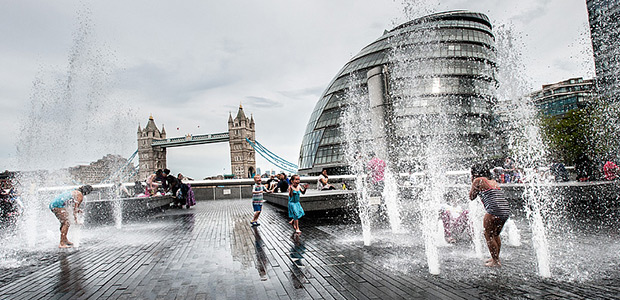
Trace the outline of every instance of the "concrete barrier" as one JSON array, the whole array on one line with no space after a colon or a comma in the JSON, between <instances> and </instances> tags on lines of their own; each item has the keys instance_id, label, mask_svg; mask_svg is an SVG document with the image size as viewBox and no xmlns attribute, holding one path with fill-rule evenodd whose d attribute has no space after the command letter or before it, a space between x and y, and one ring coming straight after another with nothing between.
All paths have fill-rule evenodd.
<instances>
[{"instance_id":1,"label":"concrete barrier","mask_svg":"<svg viewBox=\"0 0 620 300\"><path fill-rule=\"evenodd\" d=\"M308 189L306 193L300 196L300 202L305 212L314 211L341 210L353 210L357 207L356 196L356 191L348 190L331 190L321 191ZM264 195L264 199L269 203L277 205L285 208L288 207L288 193L268 193Z\"/></svg>"},{"instance_id":2,"label":"concrete barrier","mask_svg":"<svg viewBox=\"0 0 620 300\"><path fill-rule=\"evenodd\" d=\"M85 201L83 204L83 210L85 213L85 223L106 223L113 222L115 218L116 205L120 205L123 220L133 220L143 218L155 212L158 212L169 207L173 200L173 196L157 196L153 197L143 197L112 199L100 199Z\"/></svg>"}]
</instances>

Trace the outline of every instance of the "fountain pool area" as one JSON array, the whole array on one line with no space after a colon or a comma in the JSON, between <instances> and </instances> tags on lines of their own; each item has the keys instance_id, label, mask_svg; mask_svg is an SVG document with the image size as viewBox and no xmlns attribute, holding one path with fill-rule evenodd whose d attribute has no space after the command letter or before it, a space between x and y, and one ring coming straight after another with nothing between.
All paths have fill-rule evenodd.
<instances>
[{"instance_id":1,"label":"fountain pool area","mask_svg":"<svg viewBox=\"0 0 620 300\"><path fill-rule=\"evenodd\" d=\"M531 241L531 233L523 217L515 216L514 220L521 236L519 246L509 245L507 237L502 251L503 268L486 268L470 242L465 241L450 245L439 243L438 249L441 271L439 275L429 275L420 230L403 218L403 232L394 234L389 227L373 227L373 244L364 247L361 225L344 223L328 215L310 214L301 219L302 235L294 235L284 210L266 203L257 228L249 226L251 215L251 199L235 200L201 201L190 210L169 210L142 221L127 222L120 230L112 224L81 228L81 245L73 249L56 249L56 228L52 228L54 239L48 242L46 250L16 250L14 257L28 257L8 266L2 257L0 298L36 297L41 298L74 297L89 298L155 298L159 297L204 298L216 297L231 298L368 298L397 299L428 298L461 299L466 298L487 299L508 298L535 299L547 297L579 299L618 298L620 294L619 233L617 228L592 225L588 231L568 230L557 241L554 234L549 234L549 246L552 251L551 279L538 276Z\"/></svg>"}]
</instances>

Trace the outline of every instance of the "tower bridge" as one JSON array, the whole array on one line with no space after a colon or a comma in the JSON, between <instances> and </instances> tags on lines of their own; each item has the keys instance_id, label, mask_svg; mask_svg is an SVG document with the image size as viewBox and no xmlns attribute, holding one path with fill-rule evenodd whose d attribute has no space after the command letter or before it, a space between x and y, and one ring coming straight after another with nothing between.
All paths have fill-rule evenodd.
<instances>
[{"instance_id":1,"label":"tower bridge","mask_svg":"<svg viewBox=\"0 0 620 300\"><path fill-rule=\"evenodd\" d=\"M167 148L216 143L227 142L229 143L231 165L231 170L235 178L248 178L253 176L256 172L255 150L252 145L247 141L255 142L255 123L253 117L247 118L240 104L236 117L234 118L229 113L228 126L228 132L209 134L193 135L189 134L183 137L179 137L167 138L163 124L161 132L157 127L152 116L149 117L149 121L143 130L139 124L137 133L138 147L139 171L139 179L143 180L158 169L163 169L167 167Z\"/></svg>"},{"instance_id":2,"label":"tower bridge","mask_svg":"<svg viewBox=\"0 0 620 300\"><path fill-rule=\"evenodd\" d=\"M154 140L151 144L151 146L158 146L167 148L184 146L204 144L223 142L230 141L230 135L228 131L223 133L210 134L198 135L191 135L189 134L184 137L170 138L159 140Z\"/></svg>"}]
</instances>

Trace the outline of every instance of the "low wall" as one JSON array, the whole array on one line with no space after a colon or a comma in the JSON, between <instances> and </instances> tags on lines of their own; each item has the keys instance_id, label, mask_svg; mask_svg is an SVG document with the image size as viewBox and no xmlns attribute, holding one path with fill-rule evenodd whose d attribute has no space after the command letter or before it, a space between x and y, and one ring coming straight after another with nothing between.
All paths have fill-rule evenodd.
<instances>
[{"instance_id":1,"label":"low wall","mask_svg":"<svg viewBox=\"0 0 620 300\"><path fill-rule=\"evenodd\" d=\"M239 199L248 199L252 197L252 185L234 186L209 186L193 185L192 183L192 189L194 193L195 198L197 201L208 200L216 200Z\"/></svg>"},{"instance_id":2,"label":"low wall","mask_svg":"<svg viewBox=\"0 0 620 300\"><path fill-rule=\"evenodd\" d=\"M105 223L114 221L115 217L114 215L117 210L118 205L120 206L123 220L131 220L143 218L155 212L159 212L163 209L168 208L173 200L173 196L158 196L154 197L127 198L113 199L101 199L85 201L82 208L85 213L85 223Z\"/></svg>"},{"instance_id":3,"label":"low wall","mask_svg":"<svg viewBox=\"0 0 620 300\"><path fill-rule=\"evenodd\" d=\"M571 182L545 184L537 187L549 199L543 199L544 203L557 202L554 209L560 212L567 212L556 214L570 219L569 222L587 222L595 219L603 223L613 224L620 221L620 182L576 182ZM344 209L345 210L356 210L356 194L354 190L318 191L309 189L307 194L301 196L301 202L304 210L311 211ZM523 214L525 205L524 195L526 184L501 184L502 188L514 214ZM420 186L400 187L400 197L401 205L406 209L416 207L414 201L423 190ZM288 196L285 192L276 194L265 194L264 197L267 202L281 206L286 208L288 201ZM459 199L468 199L469 185L446 185L446 192L454 192Z\"/></svg>"},{"instance_id":4,"label":"low wall","mask_svg":"<svg viewBox=\"0 0 620 300\"><path fill-rule=\"evenodd\" d=\"M355 198L356 192L351 190L334 190L320 191L308 189L306 193L300 196L300 202L305 212L316 211L339 210L351 210L356 208L357 204ZM286 208L288 205L288 193L268 193L264 195L264 199L269 203L277 205Z\"/></svg>"}]
</instances>

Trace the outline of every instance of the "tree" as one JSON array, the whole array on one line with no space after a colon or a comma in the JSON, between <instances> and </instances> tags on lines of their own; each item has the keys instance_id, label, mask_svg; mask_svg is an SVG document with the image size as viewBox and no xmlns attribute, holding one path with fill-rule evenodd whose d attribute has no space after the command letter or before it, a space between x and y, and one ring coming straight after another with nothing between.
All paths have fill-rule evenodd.
<instances>
[{"instance_id":1,"label":"tree","mask_svg":"<svg viewBox=\"0 0 620 300\"><path fill-rule=\"evenodd\" d=\"M550 143L549 148L554 159L558 160L570 165L574 164L579 157L586 154L595 154L597 148L594 142L595 138L593 130L595 124L597 123L595 119L595 109L592 107L586 107L571 110L564 115L548 117L543 116L541 122L542 129Z\"/></svg>"}]
</instances>

